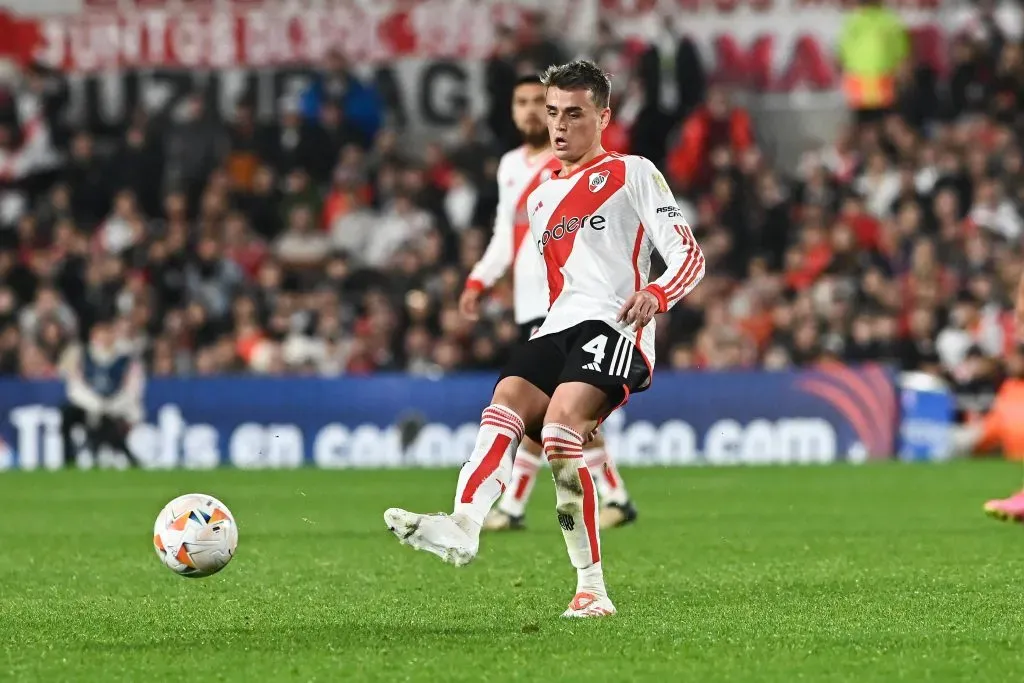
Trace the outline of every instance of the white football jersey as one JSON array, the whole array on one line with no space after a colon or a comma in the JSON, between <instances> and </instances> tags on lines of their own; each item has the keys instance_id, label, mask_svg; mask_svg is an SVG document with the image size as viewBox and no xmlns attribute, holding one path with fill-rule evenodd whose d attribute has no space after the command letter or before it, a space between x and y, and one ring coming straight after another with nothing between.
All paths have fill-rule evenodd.
<instances>
[{"instance_id":1,"label":"white football jersey","mask_svg":"<svg viewBox=\"0 0 1024 683\"><path fill-rule=\"evenodd\" d=\"M655 321L640 329L616 321L620 308L633 293L645 288L658 298L660 311L665 311L689 293L704 276L704 257L665 180L654 164L644 157L606 153L565 177L554 176L533 191L528 200L530 227L536 248L544 257L551 305L548 315L534 337L556 333L588 320L603 321L637 345L651 371L655 360ZM648 282L652 252L656 248L666 263L666 272L654 282Z\"/></svg>"},{"instance_id":2,"label":"white football jersey","mask_svg":"<svg viewBox=\"0 0 1024 683\"><path fill-rule=\"evenodd\" d=\"M526 209L527 198L534 189L549 178L561 165L551 152L547 151L532 158L528 156L526 147L522 146L502 155L497 171L499 198L492 238L481 259L473 268L466 284L467 288L488 289L512 267L513 271L514 316L517 324L524 324L546 316L549 300L544 264L530 237L529 220Z\"/></svg>"}]
</instances>

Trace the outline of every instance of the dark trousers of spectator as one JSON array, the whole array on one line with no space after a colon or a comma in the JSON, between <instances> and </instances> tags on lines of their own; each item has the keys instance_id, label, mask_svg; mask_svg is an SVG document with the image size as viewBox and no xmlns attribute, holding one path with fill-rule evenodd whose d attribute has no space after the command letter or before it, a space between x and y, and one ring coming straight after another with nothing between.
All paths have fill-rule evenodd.
<instances>
[{"instance_id":1,"label":"dark trousers of spectator","mask_svg":"<svg viewBox=\"0 0 1024 683\"><path fill-rule=\"evenodd\" d=\"M61 431L64 448L65 467L74 467L76 461L77 451L72 434L74 427L80 425L86 433L86 442L95 459L103 444L123 453L132 467L138 467L139 462L127 445L127 437L130 427L126 421L103 415L96 424L89 424L86 411L79 407L69 403L61 408Z\"/></svg>"},{"instance_id":2,"label":"dark trousers of spectator","mask_svg":"<svg viewBox=\"0 0 1024 683\"><path fill-rule=\"evenodd\" d=\"M882 108L854 109L854 119L858 126L869 126L881 123L889 114L893 112L893 108L888 107Z\"/></svg>"}]
</instances>

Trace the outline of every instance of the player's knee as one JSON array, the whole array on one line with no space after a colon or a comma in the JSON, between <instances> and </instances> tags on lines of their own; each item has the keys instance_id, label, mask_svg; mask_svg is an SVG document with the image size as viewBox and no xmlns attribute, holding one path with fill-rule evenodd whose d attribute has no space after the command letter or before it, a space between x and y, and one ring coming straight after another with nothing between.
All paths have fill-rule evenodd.
<instances>
[{"instance_id":1,"label":"player's knee","mask_svg":"<svg viewBox=\"0 0 1024 683\"><path fill-rule=\"evenodd\" d=\"M566 426L576 430L574 425L577 420L571 411L561 406L551 405L546 412L544 418L544 425L554 424Z\"/></svg>"},{"instance_id":2,"label":"player's knee","mask_svg":"<svg viewBox=\"0 0 1024 683\"><path fill-rule=\"evenodd\" d=\"M589 419L579 411L577 407L567 402L551 400L544 417L544 425L557 424L570 428L584 438L597 427L596 420Z\"/></svg>"},{"instance_id":3,"label":"player's knee","mask_svg":"<svg viewBox=\"0 0 1024 683\"><path fill-rule=\"evenodd\" d=\"M516 413L523 421L528 433L532 436L539 428L547 407L548 396L533 385L520 377L506 377L499 382L495 389L491 403L504 406Z\"/></svg>"},{"instance_id":4,"label":"player's knee","mask_svg":"<svg viewBox=\"0 0 1024 683\"><path fill-rule=\"evenodd\" d=\"M505 378L500 381L495 388L494 393L492 397L491 404L504 405L515 411L516 404L520 402L519 397L516 397L514 383L510 381L514 378Z\"/></svg>"},{"instance_id":5,"label":"player's knee","mask_svg":"<svg viewBox=\"0 0 1024 683\"><path fill-rule=\"evenodd\" d=\"M597 428L599 419L606 407L608 398L604 391L594 386L579 382L568 382L558 386L548 405L543 424L561 424L574 430L585 439Z\"/></svg>"}]
</instances>

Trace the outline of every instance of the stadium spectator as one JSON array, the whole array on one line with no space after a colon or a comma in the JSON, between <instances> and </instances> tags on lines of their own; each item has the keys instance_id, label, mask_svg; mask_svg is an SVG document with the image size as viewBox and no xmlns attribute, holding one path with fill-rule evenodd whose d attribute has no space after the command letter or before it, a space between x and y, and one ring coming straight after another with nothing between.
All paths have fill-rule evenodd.
<instances>
[{"instance_id":1,"label":"stadium spectator","mask_svg":"<svg viewBox=\"0 0 1024 683\"><path fill-rule=\"evenodd\" d=\"M712 179L713 171L754 146L753 129L749 114L743 109L732 105L725 90L716 86L709 89L706 103L698 108L684 123L679 144L668 154L668 175L674 183L687 190L699 192L706 190ZM714 163L716 157L726 160Z\"/></svg>"},{"instance_id":2,"label":"stadium spectator","mask_svg":"<svg viewBox=\"0 0 1024 683\"><path fill-rule=\"evenodd\" d=\"M69 345L60 362L62 373L66 382L67 401L61 409L61 432L64 443L65 464L70 467L74 466L79 449L74 438L75 427L81 427L85 433L84 444L95 458L99 456L101 446L108 446L123 454L132 466L138 466L139 462L127 444L127 436L131 426L141 421L143 414L143 371L141 366L129 351L119 345L112 320L98 319L93 322L88 345Z\"/></svg>"},{"instance_id":3,"label":"stadium spectator","mask_svg":"<svg viewBox=\"0 0 1024 683\"><path fill-rule=\"evenodd\" d=\"M499 154L520 145L520 139L509 114L512 107L512 96L519 69L517 59L519 46L514 29L500 25L496 30L495 51L491 58L487 60L484 79L489 101L486 121L490 131L497 144Z\"/></svg>"},{"instance_id":4,"label":"stadium spectator","mask_svg":"<svg viewBox=\"0 0 1024 683\"><path fill-rule=\"evenodd\" d=\"M296 103L307 122L314 123L325 120L339 125L343 122L349 123L357 141L364 146L370 146L383 122L383 115L381 97L375 86L364 81L356 75L339 51L332 51L328 56L322 69L313 82L301 95L301 101ZM329 111L325 118L324 105L331 102L337 107L337 118Z\"/></svg>"},{"instance_id":5,"label":"stadium spectator","mask_svg":"<svg viewBox=\"0 0 1024 683\"><path fill-rule=\"evenodd\" d=\"M884 6L881 0L860 0L860 6L851 11L844 21L839 47L839 58L843 71L843 86L848 105L855 115L858 123L874 123L888 113L897 101L897 79L907 73L907 60L909 53L909 37L901 18L894 10Z\"/></svg>"}]
</instances>

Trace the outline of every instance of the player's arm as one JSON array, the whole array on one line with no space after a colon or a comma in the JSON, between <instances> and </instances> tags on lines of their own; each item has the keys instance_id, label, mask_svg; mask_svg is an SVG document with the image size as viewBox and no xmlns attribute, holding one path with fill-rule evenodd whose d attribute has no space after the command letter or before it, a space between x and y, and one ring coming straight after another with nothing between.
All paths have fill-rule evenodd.
<instances>
[{"instance_id":1,"label":"player's arm","mask_svg":"<svg viewBox=\"0 0 1024 683\"><path fill-rule=\"evenodd\" d=\"M666 268L662 276L628 299L620 311L620 320L642 327L652 320L654 315L668 310L697 286L705 272L704 256L689 226L679 210L675 198L663 176L649 160L640 157L634 167L627 169L626 190L645 230L665 262Z\"/></svg>"},{"instance_id":2,"label":"player's arm","mask_svg":"<svg viewBox=\"0 0 1024 683\"><path fill-rule=\"evenodd\" d=\"M479 300L482 293L490 288L507 272L513 261L514 247L513 242L515 207L510 205L510 199L507 192L503 190L499 171L499 197L492 237L480 260L473 268L467 280L459 302L459 308L462 315L474 321L478 316Z\"/></svg>"}]
</instances>

